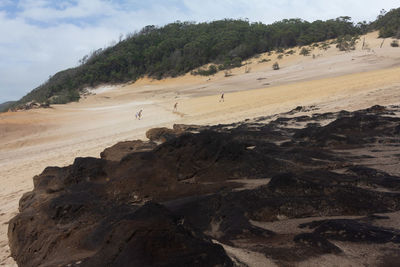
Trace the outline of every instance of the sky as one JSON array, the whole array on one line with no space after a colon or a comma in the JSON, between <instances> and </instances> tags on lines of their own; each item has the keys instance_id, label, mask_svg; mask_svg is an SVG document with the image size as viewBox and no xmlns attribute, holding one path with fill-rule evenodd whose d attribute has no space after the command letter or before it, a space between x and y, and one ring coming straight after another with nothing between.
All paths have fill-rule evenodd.
<instances>
[{"instance_id":1,"label":"sky","mask_svg":"<svg viewBox=\"0 0 400 267\"><path fill-rule=\"evenodd\" d=\"M351 16L355 22L374 20L381 9L389 10L400 6L399 0L281 0L124 0L0 0L0 103L12 100L17 100L33 89L45 82L52 75L63 69L74 67L78 65L79 59L97 49L108 47L121 37L139 30L146 25L154 25L161 26L178 20L201 22L210 21L227 18L235 18L247 19L251 22L262 22L268 24L279 20L291 18L301 18L308 21L332 19L341 16Z\"/></svg>"}]
</instances>

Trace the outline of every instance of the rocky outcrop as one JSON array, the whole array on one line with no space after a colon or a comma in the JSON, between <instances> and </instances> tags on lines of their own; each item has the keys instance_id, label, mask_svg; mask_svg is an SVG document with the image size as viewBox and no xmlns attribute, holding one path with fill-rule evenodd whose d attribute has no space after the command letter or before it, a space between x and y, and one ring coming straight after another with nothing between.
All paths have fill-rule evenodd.
<instances>
[{"instance_id":1,"label":"rocky outcrop","mask_svg":"<svg viewBox=\"0 0 400 267\"><path fill-rule=\"evenodd\" d=\"M390 152L400 146L398 107L373 107L355 112L344 112L295 116L297 112L305 112L311 108L298 108L279 117L265 117L234 124L202 127L177 125L172 130L158 129L149 131L150 141L132 141L120 143L104 151L100 158L78 158L68 167L48 167L34 179L34 190L24 195L20 201L20 213L10 221L8 233L12 255L20 266L230 266L239 259L230 259L222 247L213 241L261 253L282 265L292 265L307 258L329 253L340 255L344 253L334 242L374 242L379 243L398 242L399 230L385 228L375 224L374 213L400 212L400 173L390 173L362 164L375 156L374 151L378 151L377 157L382 157L382 151L389 151L386 157L399 157ZM300 228L302 232L281 234L259 225L278 221L331 216L357 216L361 219L321 219ZM369 156L360 155L360 149L368 149ZM157 146L153 141L163 142Z\"/></svg>"},{"instance_id":2,"label":"rocky outcrop","mask_svg":"<svg viewBox=\"0 0 400 267\"><path fill-rule=\"evenodd\" d=\"M161 128L155 128L151 129L146 132L146 137L150 140L154 142L163 142L174 139L176 137L183 132L177 131L164 127Z\"/></svg>"},{"instance_id":3,"label":"rocky outcrop","mask_svg":"<svg viewBox=\"0 0 400 267\"><path fill-rule=\"evenodd\" d=\"M107 160L119 162L123 157L129 154L136 152L141 152L150 151L156 147L156 143L152 142L148 142L140 140L137 140L133 141L128 141L120 142L111 147L107 148L102 152L101 151L100 157Z\"/></svg>"},{"instance_id":4,"label":"rocky outcrop","mask_svg":"<svg viewBox=\"0 0 400 267\"><path fill-rule=\"evenodd\" d=\"M381 227L377 227L367 223L360 222L356 220L342 219L337 219L335 220L328 220L316 221L311 223L300 225L303 227L315 228L313 234L318 237L327 239L336 240L355 242L384 243L388 243L391 242L396 243L400 243L400 230L389 229Z\"/></svg>"},{"instance_id":5,"label":"rocky outcrop","mask_svg":"<svg viewBox=\"0 0 400 267\"><path fill-rule=\"evenodd\" d=\"M150 141L155 142L161 143L172 140L173 139L183 134L184 133L198 133L205 130L212 128L213 127L208 126L190 125L178 124L174 124L172 129L166 128L167 127L155 128L150 129L146 132L146 136Z\"/></svg>"},{"instance_id":6,"label":"rocky outcrop","mask_svg":"<svg viewBox=\"0 0 400 267\"><path fill-rule=\"evenodd\" d=\"M12 108L12 111L25 110L35 109L42 108L49 108L50 106L51 105L47 102L41 103L34 101L28 101L30 102L20 104Z\"/></svg>"}]
</instances>

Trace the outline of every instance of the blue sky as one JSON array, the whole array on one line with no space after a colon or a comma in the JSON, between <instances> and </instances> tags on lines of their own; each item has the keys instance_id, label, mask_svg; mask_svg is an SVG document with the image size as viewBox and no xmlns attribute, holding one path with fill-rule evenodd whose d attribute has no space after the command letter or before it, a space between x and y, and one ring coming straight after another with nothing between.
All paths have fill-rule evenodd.
<instances>
[{"instance_id":1,"label":"blue sky","mask_svg":"<svg viewBox=\"0 0 400 267\"><path fill-rule=\"evenodd\" d=\"M246 18L250 21L260 21L267 24L286 18L301 18L310 21L318 19L329 19L344 15L351 16L355 22L366 20L374 20L382 8L387 10L400 7L400 0L383 0L379 1L363 0L280 0L163 0L76 0L0 0L0 103L11 100L16 100L46 81L48 77L63 69L76 66L80 58L94 50L108 46L118 39L120 35L131 33L147 25L156 25L161 26L177 20L202 22L226 18Z\"/></svg>"}]
</instances>

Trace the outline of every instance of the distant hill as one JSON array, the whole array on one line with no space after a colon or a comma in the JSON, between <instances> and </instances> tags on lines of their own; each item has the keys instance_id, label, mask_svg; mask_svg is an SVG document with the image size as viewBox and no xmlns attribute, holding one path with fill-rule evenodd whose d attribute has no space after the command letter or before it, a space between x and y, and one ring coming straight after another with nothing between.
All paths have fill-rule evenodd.
<instances>
[{"instance_id":1,"label":"distant hill","mask_svg":"<svg viewBox=\"0 0 400 267\"><path fill-rule=\"evenodd\" d=\"M342 17L325 21L318 20L311 23L300 19L294 19L284 20L268 25L241 20L232 20L228 19L206 23L176 22L162 27L146 26L139 32L129 35L114 46L104 49L100 49L89 55L84 56L80 61L81 65L77 67L58 72L42 85L33 90L16 103L15 106L32 101L49 104L65 103L80 100L79 92L84 88L106 83L112 84L133 81L146 75L155 78L173 77L184 74L208 63L214 63L204 74L212 74L220 70L227 69L240 66L242 61L259 53L285 48L300 46L348 35L353 36L377 29L385 32L382 36L394 35L393 30L388 33L383 29L387 27L391 29L399 25L397 21L400 17L400 8L378 16L377 21L370 23L353 23L350 17Z\"/></svg>"},{"instance_id":2,"label":"distant hill","mask_svg":"<svg viewBox=\"0 0 400 267\"><path fill-rule=\"evenodd\" d=\"M10 107L15 103L17 102L15 101L9 101L7 102L1 103L0 106L0 112L2 112L7 111L9 107Z\"/></svg>"}]
</instances>

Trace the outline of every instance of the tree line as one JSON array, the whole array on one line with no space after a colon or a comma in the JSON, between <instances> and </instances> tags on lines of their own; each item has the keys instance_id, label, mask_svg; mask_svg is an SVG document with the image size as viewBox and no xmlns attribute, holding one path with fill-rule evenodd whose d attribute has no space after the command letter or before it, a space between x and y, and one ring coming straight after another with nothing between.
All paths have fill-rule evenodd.
<instances>
[{"instance_id":1,"label":"tree line","mask_svg":"<svg viewBox=\"0 0 400 267\"><path fill-rule=\"evenodd\" d=\"M106 83L122 83L136 80L146 75L158 79L166 77L174 77L184 74L209 63L217 64L220 69L229 69L240 65L242 61L259 53L297 46L303 46L348 35L354 36L372 30L379 29L381 37L394 36L399 33L400 17L400 8L378 16L377 20L371 23L353 23L350 17L345 16L325 21L319 20L310 22L300 19L287 19L267 25L260 23L251 23L246 20L236 20L228 19L204 23L182 22L178 21L161 27L147 26L138 32L129 35L114 45L105 49L99 49L81 59L78 67L68 69L57 73L44 83L23 97L16 105L34 100L38 102L59 103L65 103L78 100L80 91L86 87L91 87ZM211 72L217 72L212 68Z\"/></svg>"}]
</instances>

